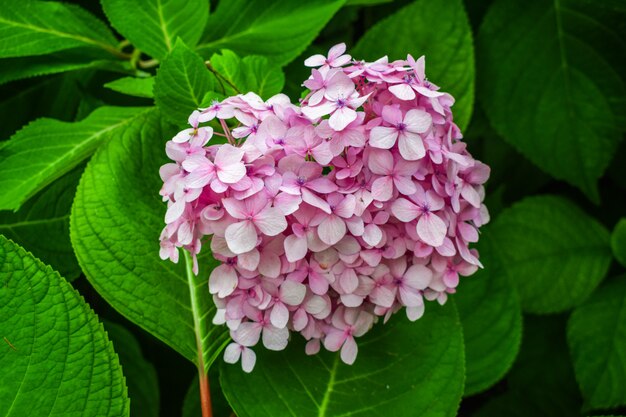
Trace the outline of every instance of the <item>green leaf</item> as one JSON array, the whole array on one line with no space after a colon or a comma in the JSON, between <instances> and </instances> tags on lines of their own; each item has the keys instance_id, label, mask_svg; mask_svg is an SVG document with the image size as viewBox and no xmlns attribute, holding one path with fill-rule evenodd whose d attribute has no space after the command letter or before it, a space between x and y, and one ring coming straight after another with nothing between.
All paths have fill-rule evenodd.
<instances>
[{"instance_id":1,"label":"green leaf","mask_svg":"<svg viewBox=\"0 0 626 417\"><path fill-rule=\"evenodd\" d=\"M350 53L356 59L375 60L386 54L391 59L405 59L407 54L411 54L416 58L426 55L426 74L429 80L440 86L442 91L451 93L457 99L453 109L455 121L462 130L468 126L472 112L474 97L474 54L471 30L462 0L416 0L369 29Z\"/></svg>"},{"instance_id":2,"label":"green leaf","mask_svg":"<svg viewBox=\"0 0 626 417\"><path fill-rule=\"evenodd\" d=\"M62 274L70 281L80 276L81 271L76 260L69 238L69 215L76 188L82 169L78 168L62 177L27 201L18 212L0 211L0 233L27 248L36 256Z\"/></svg>"},{"instance_id":3,"label":"green leaf","mask_svg":"<svg viewBox=\"0 0 626 417\"><path fill-rule=\"evenodd\" d=\"M127 95L139 97L150 98L154 98L153 90L155 77L140 78L132 77L124 77L104 84L105 87L117 92Z\"/></svg>"},{"instance_id":4,"label":"green leaf","mask_svg":"<svg viewBox=\"0 0 626 417\"><path fill-rule=\"evenodd\" d=\"M187 44L194 47L201 36L209 15L209 1L203 0L101 0L104 11L114 28L129 40L136 47L157 59L162 59L173 49L177 36Z\"/></svg>"},{"instance_id":5,"label":"green leaf","mask_svg":"<svg viewBox=\"0 0 626 417\"><path fill-rule=\"evenodd\" d=\"M611 260L608 231L598 222L589 216L568 200L559 197L547 195L527 198L503 211L496 220L490 232L495 241L497 257L505 272L513 281L519 292L523 309L528 312L539 314L553 313L567 310L580 304L590 295L607 273Z\"/></svg>"},{"instance_id":6,"label":"green leaf","mask_svg":"<svg viewBox=\"0 0 626 417\"><path fill-rule=\"evenodd\" d=\"M132 417L159 417L159 388L157 374L153 365L145 359L141 351L140 345L131 332L123 326L109 321L105 321L104 325L109 337L119 357L120 362L123 368L128 388L128 392L130 400L130 413Z\"/></svg>"},{"instance_id":7,"label":"green leaf","mask_svg":"<svg viewBox=\"0 0 626 417\"><path fill-rule=\"evenodd\" d=\"M394 1L392 0L347 0L346 2L346 6L371 6L386 3L390 3Z\"/></svg>"},{"instance_id":8,"label":"green leaf","mask_svg":"<svg viewBox=\"0 0 626 417\"><path fill-rule=\"evenodd\" d=\"M2 383L0 387L0 408L4 417L38 416L79 417L117 417L129 415L129 406L124 379L118 359L97 317L76 291L57 273L17 245L0 234L0 320L3 340L0 349L0 368L2 372Z\"/></svg>"},{"instance_id":9,"label":"green leaf","mask_svg":"<svg viewBox=\"0 0 626 417\"><path fill-rule=\"evenodd\" d=\"M209 19L197 49L205 58L222 49L229 49L242 56L249 55L262 55L279 65L284 65L296 58L314 40L325 25L342 6L346 0L318 0L314 1L286 0L277 0L270 2L263 0L230 0L220 2L216 10Z\"/></svg>"},{"instance_id":10,"label":"green leaf","mask_svg":"<svg viewBox=\"0 0 626 417\"><path fill-rule=\"evenodd\" d=\"M157 106L161 109L162 113L178 125L185 124L191 112L199 107L205 94L214 88L215 79L213 74L207 69L203 60L200 56L191 50L179 38L171 52L163 62L158 71L154 87L154 94Z\"/></svg>"},{"instance_id":11,"label":"green leaf","mask_svg":"<svg viewBox=\"0 0 626 417\"><path fill-rule=\"evenodd\" d=\"M626 16L613 10L609 3L580 0L557 0L553 1L533 0L497 0L492 6L483 22L477 42L479 48L482 101L494 126L502 136L528 158L548 173L581 189L594 201L598 201L597 179L602 176L617 148L626 121L626 88L620 76L626 68L619 60L626 54L626 46L616 29Z\"/></svg>"},{"instance_id":12,"label":"green leaf","mask_svg":"<svg viewBox=\"0 0 626 417\"><path fill-rule=\"evenodd\" d=\"M104 53L86 48L76 48L42 56L33 56L2 59L0 67L0 84L4 84L11 81L32 77L86 69L99 69L122 73L130 73L132 69L126 67L122 61L116 61L108 59Z\"/></svg>"},{"instance_id":13,"label":"green leaf","mask_svg":"<svg viewBox=\"0 0 626 417\"><path fill-rule=\"evenodd\" d=\"M211 68L215 70L215 74L226 95L235 95L241 93L253 92L266 99L281 92L285 82L285 77L280 67L270 63L268 59L262 56L249 55L242 59L233 52L229 50L222 50L220 54L214 54L210 59Z\"/></svg>"},{"instance_id":14,"label":"green leaf","mask_svg":"<svg viewBox=\"0 0 626 417\"><path fill-rule=\"evenodd\" d=\"M56 2L49 2L30 0L4 0L0 12L0 58L40 55L71 48L85 46L100 48L113 53L117 52L116 39L104 23L78 6Z\"/></svg>"},{"instance_id":15,"label":"green leaf","mask_svg":"<svg viewBox=\"0 0 626 417\"><path fill-rule=\"evenodd\" d=\"M96 110L81 122L70 123L44 118L31 123L19 131L0 147L0 187L3 191L0 195L0 210L18 209L22 203L53 181L69 171L93 153L101 143L127 126L140 113L146 109L140 108L103 107Z\"/></svg>"},{"instance_id":16,"label":"green leaf","mask_svg":"<svg viewBox=\"0 0 626 417\"><path fill-rule=\"evenodd\" d=\"M585 410L596 409L607 409L626 405L626 276L620 276L598 289L586 303L574 310L568 322L568 342L572 356L577 379L583 394Z\"/></svg>"},{"instance_id":17,"label":"green leaf","mask_svg":"<svg viewBox=\"0 0 626 417\"><path fill-rule=\"evenodd\" d=\"M223 364L220 378L225 395L238 417L311 416L319 417L376 416L383 415L432 417L455 416L463 389L464 360L462 333L455 307L451 303L441 308L431 304L423 318L413 323L409 322L401 311L385 325L379 324L369 334L358 340L359 352L355 363L350 366L341 362L339 354L324 351L312 356L305 356L303 338L294 336L284 352L272 352L260 347L256 349L257 359L255 369L247 375L237 366Z\"/></svg>"},{"instance_id":18,"label":"green leaf","mask_svg":"<svg viewBox=\"0 0 626 417\"><path fill-rule=\"evenodd\" d=\"M463 329L465 346L466 368L465 396L473 395L487 389L503 378L510 368L519 350L522 333L522 318L520 302L516 291L500 259L494 256L496 251L488 226L482 233L481 239L477 247L480 253L481 261L485 267L470 277L462 279L455 297Z\"/></svg>"},{"instance_id":19,"label":"green leaf","mask_svg":"<svg viewBox=\"0 0 626 417\"><path fill-rule=\"evenodd\" d=\"M162 116L156 108L140 115L111 141L99 149L89 163L77 190L70 221L72 242L80 264L89 281L104 299L123 315L173 348L202 369L208 368L223 346L228 334L223 326L216 327L210 324L216 310L207 285L209 272L217 263L208 256L200 258L200 273L196 278L183 261L177 265L159 258L159 236L164 224L163 218L166 208L158 193L162 183L158 174L160 166L168 161L164 151L165 142L176 132L160 123ZM198 357L199 345L203 353Z\"/></svg>"},{"instance_id":20,"label":"green leaf","mask_svg":"<svg viewBox=\"0 0 626 417\"><path fill-rule=\"evenodd\" d=\"M524 323L524 338L518 359L509 373L503 388L506 390L500 395L490 395L491 400L473 416L480 417L570 417L580 415L581 398L576 383L566 343L564 317L556 316L546 316L540 317L526 316Z\"/></svg>"},{"instance_id":21,"label":"green leaf","mask_svg":"<svg viewBox=\"0 0 626 417\"><path fill-rule=\"evenodd\" d=\"M615 227L611 236L611 245L613 253L616 259L624 266L626 266L626 219L621 219Z\"/></svg>"}]
</instances>

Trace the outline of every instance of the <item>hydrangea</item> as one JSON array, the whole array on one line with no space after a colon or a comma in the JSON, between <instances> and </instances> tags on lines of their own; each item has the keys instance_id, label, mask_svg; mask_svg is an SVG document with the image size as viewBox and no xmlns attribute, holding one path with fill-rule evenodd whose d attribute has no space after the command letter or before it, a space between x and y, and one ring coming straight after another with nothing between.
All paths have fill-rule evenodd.
<instances>
[{"instance_id":1,"label":"hydrangea","mask_svg":"<svg viewBox=\"0 0 626 417\"><path fill-rule=\"evenodd\" d=\"M468 247L478 240L478 229L490 219L482 200L490 168L470 156L450 111L455 99L425 78L425 57L389 62L386 56L374 62L351 60L343 43L332 48L327 56L317 55L304 61L313 71L304 84L310 91L298 106L281 93L265 101L252 92L231 97L191 113L189 126L166 144L166 153L174 161L161 167L163 200L168 204L161 240L161 258L178 262L179 247L192 253L194 273L198 272L197 256L210 239L211 254L222 263L209 274L209 290L218 309L213 323L227 325L233 342L225 349L224 359L232 364L240 360L245 371L251 371L257 358L251 348L261 342L267 349L282 350L287 346L291 332L299 332L307 341L306 354L316 354L321 346L330 351L340 351L342 361L351 365L358 355L357 341L379 320L386 321L402 308L411 321L423 316L426 300L444 304L449 294L455 293L460 276L470 276L480 265L477 251Z\"/></svg>"}]
</instances>

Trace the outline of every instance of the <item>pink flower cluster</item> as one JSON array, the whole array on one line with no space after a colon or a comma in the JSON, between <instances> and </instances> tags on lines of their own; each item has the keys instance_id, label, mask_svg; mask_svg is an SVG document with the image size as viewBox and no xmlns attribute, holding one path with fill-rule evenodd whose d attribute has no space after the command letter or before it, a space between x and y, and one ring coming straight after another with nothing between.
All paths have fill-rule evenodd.
<instances>
[{"instance_id":1,"label":"pink flower cluster","mask_svg":"<svg viewBox=\"0 0 626 417\"><path fill-rule=\"evenodd\" d=\"M327 56L315 55L304 62L314 70L304 84L310 91L297 107L283 93L264 101L254 93L235 96L196 111L189 117L190 128L181 132L165 145L167 154L174 162L162 166L160 173L164 183L161 194L168 205L161 241L161 258L178 262L178 248L183 247L193 255L195 272L204 236L211 235L211 254L223 263L210 273L209 288L218 310L213 323L227 324L233 342L225 349L225 361L235 364L240 358L244 370L250 373L257 357L250 348L260 341L270 350L284 350L292 331L301 333L307 340L306 353L315 354L322 344L328 351L341 351L341 360L352 365L358 353L355 338L364 335L381 316L386 320L403 306L410 321L422 317L425 300L436 300L442 305L457 286L460 277L472 274L480 265L477 252L467 247L478 240L478 228L490 219L482 201L490 167L471 158L449 110L455 100L425 78L423 58L388 62L387 56L374 62L353 61L342 44L333 47ZM219 136L219 144L208 144Z\"/></svg>"}]
</instances>

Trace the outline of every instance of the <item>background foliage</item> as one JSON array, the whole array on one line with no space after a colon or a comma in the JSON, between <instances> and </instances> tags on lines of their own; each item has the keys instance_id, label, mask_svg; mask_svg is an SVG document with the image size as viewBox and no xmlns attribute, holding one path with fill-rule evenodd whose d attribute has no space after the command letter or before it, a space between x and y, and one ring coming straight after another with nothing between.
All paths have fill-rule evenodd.
<instances>
[{"instance_id":1,"label":"background foliage","mask_svg":"<svg viewBox=\"0 0 626 417\"><path fill-rule=\"evenodd\" d=\"M624 135L626 127L626 2L622 0L411 0L218 0L118 0L55 2L28 0L4 0L0 9L0 236L0 416L199 416L197 371L210 373L215 416L370 416L383 414L433 416L581 416L626 414L626 173ZM207 276L214 263L208 253L196 278L185 264L163 263L158 256L158 237L165 209L159 197L158 167L165 161L164 142L186 123L188 113L214 98L253 90L265 98L282 91L297 101L302 80L307 77L303 58L345 41L355 58L426 56L428 78L456 97L455 116L471 152L493 168L486 199L492 218L477 244L485 268L460 283L459 291L445 307L431 309L413 325L399 317L365 337L356 364L348 367L328 353L306 358L296 340L285 352L262 352L252 375L215 360L228 339L224 329L210 324L214 309L207 288Z\"/></svg>"}]
</instances>

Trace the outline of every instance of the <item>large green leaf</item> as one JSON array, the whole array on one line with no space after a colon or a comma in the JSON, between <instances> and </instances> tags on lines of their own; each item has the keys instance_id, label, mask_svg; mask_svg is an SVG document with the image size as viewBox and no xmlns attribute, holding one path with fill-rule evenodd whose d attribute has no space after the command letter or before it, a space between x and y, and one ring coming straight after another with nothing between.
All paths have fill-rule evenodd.
<instances>
[{"instance_id":1,"label":"large green leaf","mask_svg":"<svg viewBox=\"0 0 626 417\"><path fill-rule=\"evenodd\" d=\"M117 53L116 45L117 41L105 24L94 16L77 6L58 2L29 0L4 0L0 9L0 58L39 55L76 47L85 46L101 48L113 53Z\"/></svg>"},{"instance_id":2,"label":"large green leaf","mask_svg":"<svg viewBox=\"0 0 626 417\"><path fill-rule=\"evenodd\" d=\"M583 394L585 409L607 409L619 406L626 406L626 276L621 276L600 287L586 303L574 310L568 324L568 341L573 360L577 379Z\"/></svg>"},{"instance_id":3,"label":"large green leaf","mask_svg":"<svg viewBox=\"0 0 626 417\"><path fill-rule=\"evenodd\" d=\"M616 259L624 266L626 266L626 219L621 219L615 227L612 233L611 238L611 245L613 253Z\"/></svg>"},{"instance_id":4,"label":"large green leaf","mask_svg":"<svg viewBox=\"0 0 626 417\"><path fill-rule=\"evenodd\" d=\"M519 292L523 309L528 312L541 314L563 311L580 304L590 295L607 273L611 260L608 231L598 222L569 201L559 197L546 195L526 198L500 214L491 229L491 236L495 241L496 255L505 272L513 281Z\"/></svg>"},{"instance_id":5,"label":"large green leaf","mask_svg":"<svg viewBox=\"0 0 626 417\"><path fill-rule=\"evenodd\" d=\"M132 72L130 67L120 60L113 60L105 53L87 48L75 48L70 50L66 50L42 56L34 56L10 58L2 59L0 67L0 85L12 81L32 77L86 69L99 69L123 73L128 73Z\"/></svg>"},{"instance_id":6,"label":"large green leaf","mask_svg":"<svg viewBox=\"0 0 626 417\"><path fill-rule=\"evenodd\" d=\"M211 68L214 70L219 82L223 88L224 93L228 95L234 95L240 93L253 92L266 99L276 94L281 92L285 82L285 77L280 67L270 63L266 57L253 55L247 56L242 59L233 52L229 50L222 50L220 54L214 54L210 59Z\"/></svg>"},{"instance_id":7,"label":"large green leaf","mask_svg":"<svg viewBox=\"0 0 626 417\"><path fill-rule=\"evenodd\" d=\"M110 339L118 356L123 369L128 388L128 393L130 400L130 413L132 417L159 417L159 387L156 369L152 364L145 359L141 351L141 347L131 332L123 326L109 321L105 321L104 325Z\"/></svg>"},{"instance_id":8,"label":"large green leaf","mask_svg":"<svg viewBox=\"0 0 626 417\"><path fill-rule=\"evenodd\" d=\"M495 254L494 242L491 238L489 226L483 231L478 247L482 262L485 267L470 277L462 279L455 298L462 324L465 344L466 369L465 396L472 395L485 390L503 378L511 366L519 350L522 333L522 318L520 302L516 291L501 260Z\"/></svg>"},{"instance_id":9,"label":"large green leaf","mask_svg":"<svg viewBox=\"0 0 626 417\"><path fill-rule=\"evenodd\" d=\"M450 92L456 100L453 110L456 122L462 130L468 126L472 112L474 97L474 53L470 25L461 0L416 0L389 17L379 22L365 33L351 53L357 59L377 59L384 55L388 55L390 59L405 59L407 54L412 54L416 58L425 54L426 60L426 74L429 80L440 86L442 91Z\"/></svg>"},{"instance_id":10,"label":"large green leaf","mask_svg":"<svg viewBox=\"0 0 626 417\"><path fill-rule=\"evenodd\" d=\"M261 55L266 56L279 65L284 65L298 56L316 37L320 31L345 2L345 0L320 0L312 1L290 0L276 0L269 2L265 0L228 0L219 3L217 9L210 17L197 49L203 56L207 57L221 49L230 49L240 55Z\"/></svg>"},{"instance_id":11,"label":"large green leaf","mask_svg":"<svg viewBox=\"0 0 626 417\"><path fill-rule=\"evenodd\" d=\"M79 167L53 183L25 203L18 212L0 211L0 233L25 247L44 262L50 265L70 281L77 278L81 272L71 245L69 235L69 215L76 188L82 171Z\"/></svg>"},{"instance_id":12,"label":"large green leaf","mask_svg":"<svg viewBox=\"0 0 626 417\"><path fill-rule=\"evenodd\" d=\"M190 49L179 38L171 52L166 58L158 70L154 88L154 94L157 105L167 117L177 125L185 124L191 112L200 106L205 93L214 88L215 77L207 68L202 58Z\"/></svg>"},{"instance_id":13,"label":"large green leaf","mask_svg":"<svg viewBox=\"0 0 626 417\"><path fill-rule=\"evenodd\" d=\"M136 47L157 59L163 59L173 47L178 36L190 46L194 46L201 36L209 15L209 0L101 0L104 10L112 25Z\"/></svg>"},{"instance_id":14,"label":"large green leaf","mask_svg":"<svg viewBox=\"0 0 626 417\"><path fill-rule=\"evenodd\" d=\"M0 209L18 209L23 202L47 185L73 168L93 153L103 141L127 127L140 113L145 112L143 108L102 107L96 110L81 122L69 123L51 119L40 119L28 125L19 131L0 147L0 187L3 191L0 195Z\"/></svg>"},{"instance_id":15,"label":"large green leaf","mask_svg":"<svg viewBox=\"0 0 626 417\"><path fill-rule=\"evenodd\" d=\"M293 337L288 348L282 352L271 352L260 347L256 349L257 363L251 374L245 374L239 366L222 365L220 381L227 399L239 417L311 416L320 417L374 416L378 415L436 417L455 416L463 389L464 360L462 332L455 306L451 303L442 308L431 305L422 319L413 323L409 322L402 311L385 325L380 324L367 335L358 340L359 352L355 363L350 366L341 362L339 355L325 351L313 356L305 356L302 337Z\"/></svg>"},{"instance_id":16,"label":"large green leaf","mask_svg":"<svg viewBox=\"0 0 626 417\"><path fill-rule=\"evenodd\" d=\"M0 386L0 413L7 417L37 416L80 417L120 417L129 415L129 406L124 379L118 359L97 317L76 291L57 273L17 245L0 235L0 319L3 341L0 350L0 368L2 372L2 382Z\"/></svg>"},{"instance_id":17,"label":"large green leaf","mask_svg":"<svg viewBox=\"0 0 626 417\"><path fill-rule=\"evenodd\" d=\"M215 309L208 287L208 275L215 262L208 256L200 259L200 274L196 277L183 262L176 265L159 258L159 235L164 225L163 218L166 208L158 193L161 183L158 172L161 165L167 161L164 150L164 143L176 133L161 123L161 114L155 109L139 116L112 140L98 150L88 165L78 187L71 215L71 237L79 262L89 281L105 300L126 317L169 345L201 368L208 368L221 349L226 339L224 326L216 327L211 324Z\"/></svg>"},{"instance_id":18,"label":"large green leaf","mask_svg":"<svg viewBox=\"0 0 626 417\"><path fill-rule=\"evenodd\" d=\"M480 417L570 417L579 415L582 402L577 386L566 342L564 317L556 316L535 317L526 315L524 323L524 338L518 359L508 375L501 395L489 395L490 400L473 416Z\"/></svg>"},{"instance_id":19,"label":"large green leaf","mask_svg":"<svg viewBox=\"0 0 626 417\"><path fill-rule=\"evenodd\" d=\"M105 87L120 93L133 96L147 98L154 98L153 90L155 77L149 77L141 78L133 77L124 77L104 84Z\"/></svg>"},{"instance_id":20,"label":"large green leaf","mask_svg":"<svg viewBox=\"0 0 626 417\"><path fill-rule=\"evenodd\" d=\"M477 42L481 59L479 73L483 103L494 126L502 136L528 158L551 175L579 187L593 200L598 200L597 181L603 174L616 150L625 124L626 104L626 88L620 76L626 68L621 61L626 52L626 46L616 28L626 16L623 6L619 13L612 8L622 2L591 2L584 0L497 0L492 6L483 22Z\"/></svg>"}]
</instances>

